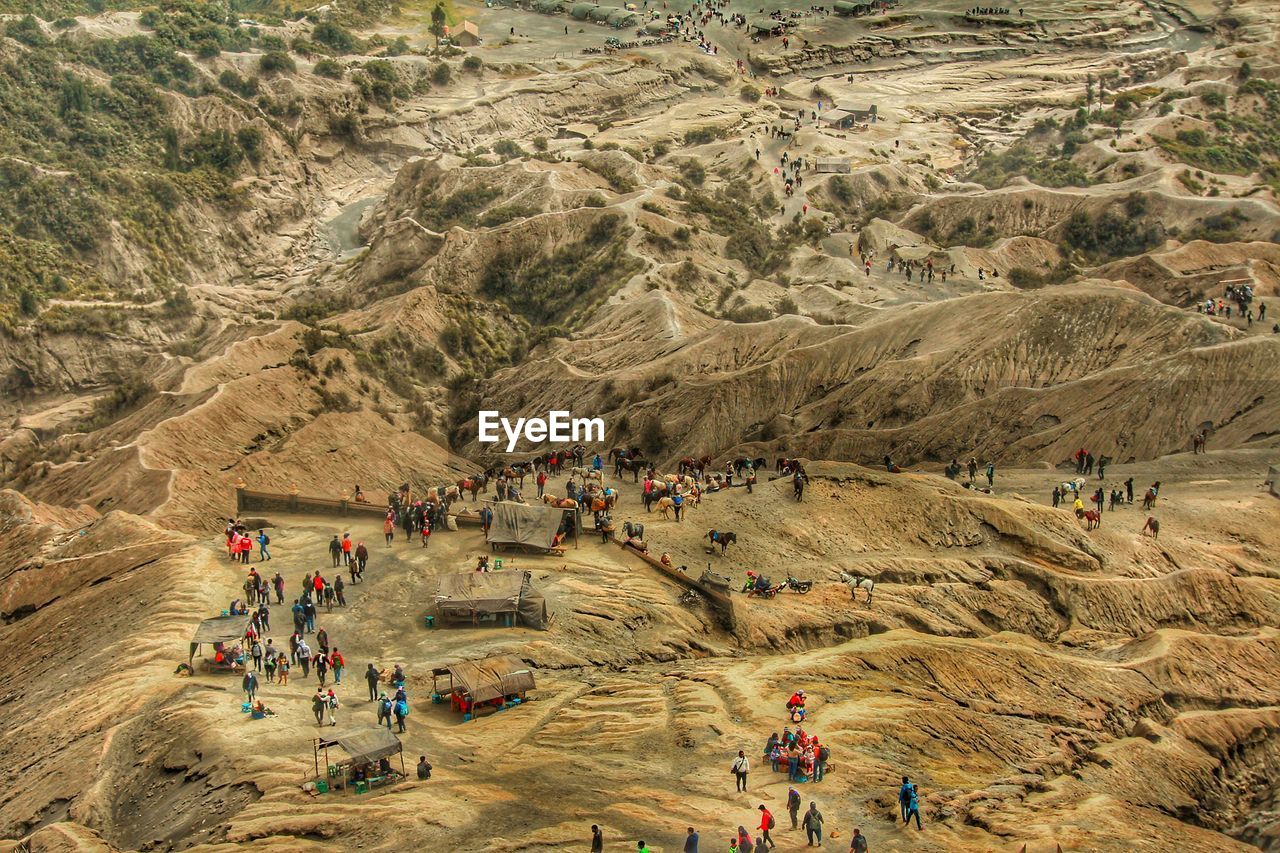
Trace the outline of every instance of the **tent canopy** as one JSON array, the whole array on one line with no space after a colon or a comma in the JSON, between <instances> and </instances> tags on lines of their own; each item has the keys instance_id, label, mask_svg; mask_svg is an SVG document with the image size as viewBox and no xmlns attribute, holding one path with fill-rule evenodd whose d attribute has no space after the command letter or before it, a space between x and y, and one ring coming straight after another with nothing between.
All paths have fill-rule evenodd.
<instances>
[{"instance_id":1,"label":"tent canopy","mask_svg":"<svg viewBox=\"0 0 1280 853\"><path fill-rule=\"evenodd\" d=\"M350 757L348 761L355 764L372 763L381 758L401 752L402 746L401 742L390 730L380 727L376 727L358 731L345 733L332 738L322 740L319 747L337 746L344 750Z\"/></svg>"},{"instance_id":2,"label":"tent canopy","mask_svg":"<svg viewBox=\"0 0 1280 853\"><path fill-rule=\"evenodd\" d=\"M533 506L503 501L493 503L493 517L486 541L493 543L526 545L545 549L553 547L556 534L560 527L566 510L541 506Z\"/></svg>"},{"instance_id":3,"label":"tent canopy","mask_svg":"<svg viewBox=\"0 0 1280 853\"><path fill-rule=\"evenodd\" d=\"M440 578L436 601L442 612L446 611L465 610L468 615L472 613L487 614L514 612L518 606L523 577L523 573L510 571L498 572L471 572L445 575Z\"/></svg>"},{"instance_id":4,"label":"tent canopy","mask_svg":"<svg viewBox=\"0 0 1280 853\"><path fill-rule=\"evenodd\" d=\"M475 702L481 703L505 696L525 692L536 687L531 669L515 656L507 655L454 664L447 667L454 684L467 692Z\"/></svg>"},{"instance_id":5,"label":"tent canopy","mask_svg":"<svg viewBox=\"0 0 1280 853\"><path fill-rule=\"evenodd\" d=\"M478 615L517 613L522 623L528 627L545 630L548 623L546 603L540 591L533 587L530 572L467 572L441 576L436 601L440 616L448 618L472 618Z\"/></svg>"},{"instance_id":6,"label":"tent canopy","mask_svg":"<svg viewBox=\"0 0 1280 853\"><path fill-rule=\"evenodd\" d=\"M592 10L596 7L590 3L579 3L572 6L570 10L571 16L576 19L584 20L588 18Z\"/></svg>"},{"instance_id":7,"label":"tent canopy","mask_svg":"<svg viewBox=\"0 0 1280 853\"><path fill-rule=\"evenodd\" d=\"M599 22L607 21L610 15L616 11L616 7L593 6L588 15L591 20Z\"/></svg>"},{"instance_id":8,"label":"tent canopy","mask_svg":"<svg viewBox=\"0 0 1280 853\"><path fill-rule=\"evenodd\" d=\"M200 622L191 640L193 644L215 643L220 642L224 643L237 641L243 637L252 619L247 615L230 615L206 619Z\"/></svg>"}]
</instances>

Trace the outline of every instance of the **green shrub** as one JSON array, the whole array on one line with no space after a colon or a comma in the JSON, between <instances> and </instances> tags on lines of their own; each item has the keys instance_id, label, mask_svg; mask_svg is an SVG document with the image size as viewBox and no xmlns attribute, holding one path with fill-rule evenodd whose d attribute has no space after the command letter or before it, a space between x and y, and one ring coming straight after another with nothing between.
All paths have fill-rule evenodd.
<instances>
[{"instance_id":1,"label":"green shrub","mask_svg":"<svg viewBox=\"0 0 1280 853\"><path fill-rule=\"evenodd\" d=\"M479 73L483 67L483 62L478 56L472 55L468 55L462 62L462 66L464 70L474 73Z\"/></svg>"},{"instance_id":2,"label":"green shrub","mask_svg":"<svg viewBox=\"0 0 1280 853\"><path fill-rule=\"evenodd\" d=\"M320 76L332 79L342 79L345 73L345 68L341 62L326 58L318 61L314 67L314 72Z\"/></svg>"},{"instance_id":3,"label":"green shrub","mask_svg":"<svg viewBox=\"0 0 1280 853\"><path fill-rule=\"evenodd\" d=\"M264 74L289 73L296 71L296 63L287 53L278 50L265 53L260 57L258 65L260 72Z\"/></svg>"}]
</instances>

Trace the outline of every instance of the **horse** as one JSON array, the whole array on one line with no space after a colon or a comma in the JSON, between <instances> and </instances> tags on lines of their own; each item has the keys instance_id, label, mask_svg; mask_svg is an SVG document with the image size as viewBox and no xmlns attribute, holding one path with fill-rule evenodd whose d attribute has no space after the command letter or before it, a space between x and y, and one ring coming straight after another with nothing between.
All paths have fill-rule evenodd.
<instances>
[{"instance_id":1,"label":"horse","mask_svg":"<svg viewBox=\"0 0 1280 853\"><path fill-rule=\"evenodd\" d=\"M633 523L626 520L623 524L623 531L625 536L629 539L638 539L643 540L644 536L644 525L639 523Z\"/></svg>"},{"instance_id":2,"label":"horse","mask_svg":"<svg viewBox=\"0 0 1280 853\"><path fill-rule=\"evenodd\" d=\"M613 462L615 459L615 454L617 459L637 459L644 455L639 447L626 448L624 447L610 449L608 456L608 461Z\"/></svg>"},{"instance_id":3,"label":"horse","mask_svg":"<svg viewBox=\"0 0 1280 853\"><path fill-rule=\"evenodd\" d=\"M687 456L680 459L678 465L679 474L683 475L688 471L696 470L696 461L692 456Z\"/></svg>"},{"instance_id":4,"label":"horse","mask_svg":"<svg viewBox=\"0 0 1280 853\"><path fill-rule=\"evenodd\" d=\"M639 458L625 458L619 457L615 463L615 477L621 479L623 471L629 471L633 472L633 482L638 483L639 473L647 469L650 463L646 460Z\"/></svg>"},{"instance_id":5,"label":"horse","mask_svg":"<svg viewBox=\"0 0 1280 853\"><path fill-rule=\"evenodd\" d=\"M1081 489L1085 487L1087 481L1083 478L1078 478L1068 481L1064 481L1059 484L1060 493L1064 495L1069 491L1073 492L1078 496Z\"/></svg>"},{"instance_id":6,"label":"horse","mask_svg":"<svg viewBox=\"0 0 1280 853\"><path fill-rule=\"evenodd\" d=\"M713 529L705 536L712 544L712 548L719 543L722 555L726 554L727 548L730 544L736 544L736 533L732 532L723 532Z\"/></svg>"},{"instance_id":7,"label":"horse","mask_svg":"<svg viewBox=\"0 0 1280 853\"><path fill-rule=\"evenodd\" d=\"M1097 510L1088 510L1083 513L1083 517L1086 522L1086 530L1092 530L1100 527L1101 521L1101 512Z\"/></svg>"},{"instance_id":8,"label":"horse","mask_svg":"<svg viewBox=\"0 0 1280 853\"><path fill-rule=\"evenodd\" d=\"M546 505L561 509L572 509L577 507L577 502L570 498L562 498L548 494L544 494L542 499Z\"/></svg>"},{"instance_id":9,"label":"horse","mask_svg":"<svg viewBox=\"0 0 1280 853\"><path fill-rule=\"evenodd\" d=\"M657 506L659 510L664 518L669 518L670 511L674 508L675 504L674 500L670 497L665 497L665 496L657 500Z\"/></svg>"},{"instance_id":10,"label":"horse","mask_svg":"<svg viewBox=\"0 0 1280 853\"><path fill-rule=\"evenodd\" d=\"M461 495L461 489L456 485L451 485L444 488L444 500L446 508L454 502L460 499Z\"/></svg>"},{"instance_id":11,"label":"horse","mask_svg":"<svg viewBox=\"0 0 1280 853\"><path fill-rule=\"evenodd\" d=\"M1149 516L1146 520L1146 522L1139 535L1144 535L1149 531L1152 538L1157 540L1160 526L1159 522L1156 518Z\"/></svg>"},{"instance_id":12,"label":"horse","mask_svg":"<svg viewBox=\"0 0 1280 853\"><path fill-rule=\"evenodd\" d=\"M793 483L793 496L797 502L802 501L804 488L808 478L800 471L794 478Z\"/></svg>"},{"instance_id":13,"label":"horse","mask_svg":"<svg viewBox=\"0 0 1280 853\"><path fill-rule=\"evenodd\" d=\"M584 482L589 479L594 479L599 482L602 482L602 472L588 467L573 467L570 472L571 478L576 477L581 478Z\"/></svg>"},{"instance_id":14,"label":"horse","mask_svg":"<svg viewBox=\"0 0 1280 853\"><path fill-rule=\"evenodd\" d=\"M851 594L851 599L856 602L856 593L859 588L866 590L867 594L867 604L871 607L875 585L875 581L868 577L847 574L841 570L840 575L840 581L849 587Z\"/></svg>"},{"instance_id":15,"label":"horse","mask_svg":"<svg viewBox=\"0 0 1280 853\"><path fill-rule=\"evenodd\" d=\"M1156 503L1157 495L1155 488L1149 488L1144 495L1142 507L1144 511L1148 511L1152 509Z\"/></svg>"}]
</instances>

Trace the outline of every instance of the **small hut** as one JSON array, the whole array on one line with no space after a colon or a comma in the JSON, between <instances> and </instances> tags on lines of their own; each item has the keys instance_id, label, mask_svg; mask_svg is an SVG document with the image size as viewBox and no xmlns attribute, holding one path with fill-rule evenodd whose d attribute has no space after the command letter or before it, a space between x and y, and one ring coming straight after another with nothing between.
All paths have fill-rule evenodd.
<instances>
[{"instance_id":1,"label":"small hut","mask_svg":"<svg viewBox=\"0 0 1280 853\"><path fill-rule=\"evenodd\" d=\"M820 114L819 119L825 126L840 129L847 129L853 126L855 122L853 115L845 110L836 108L826 111Z\"/></svg>"},{"instance_id":2,"label":"small hut","mask_svg":"<svg viewBox=\"0 0 1280 853\"><path fill-rule=\"evenodd\" d=\"M574 4L570 9L570 16L577 20L590 20L591 10L598 8L593 4L584 2Z\"/></svg>"},{"instance_id":3,"label":"small hut","mask_svg":"<svg viewBox=\"0 0 1280 853\"><path fill-rule=\"evenodd\" d=\"M326 738L313 739L313 762L318 783L344 788L354 782L356 793L365 793L372 787L406 777L402 742L388 728L373 727ZM397 777L393 770L388 776L384 764L381 769L374 763L399 754L400 771ZM330 760L330 748L336 748L347 754L345 758ZM320 769L322 757L326 769L323 776Z\"/></svg>"},{"instance_id":4,"label":"small hut","mask_svg":"<svg viewBox=\"0 0 1280 853\"><path fill-rule=\"evenodd\" d=\"M663 35L668 29L668 24L662 20L654 20L646 23L644 29L650 35Z\"/></svg>"},{"instance_id":5,"label":"small hut","mask_svg":"<svg viewBox=\"0 0 1280 853\"><path fill-rule=\"evenodd\" d=\"M765 36L781 35L784 30L784 24L780 21L771 18L763 17L751 19L748 25L748 30L752 35Z\"/></svg>"},{"instance_id":6,"label":"small hut","mask_svg":"<svg viewBox=\"0 0 1280 853\"><path fill-rule=\"evenodd\" d=\"M243 663L243 648L233 645L243 639L251 621L251 617L247 615L227 615L202 620L197 627L191 640L188 665L192 662L202 643L212 645L215 653L213 658L204 661L207 668L214 670L235 671L239 664Z\"/></svg>"},{"instance_id":7,"label":"small hut","mask_svg":"<svg viewBox=\"0 0 1280 853\"><path fill-rule=\"evenodd\" d=\"M618 9L608 15L606 20L609 25L616 29L620 29L634 26L637 22L637 16L635 12L624 9Z\"/></svg>"},{"instance_id":8,"label":"small hut","mask_svg":"<svg viewBox=\"0 0 1280 853\"><path fill-rule=\"evenodd\" d=\"M616 7L604 6L592 6L588 14L588 18L592 21L598 23L607 23L611 15L620 10Z\"/></svg>"},{"instance_id":9,"label":"small hut","mask_svg":"<svg viewBox=\"0 0 1280 853\"><path fill-rule=\"evenodd\" d=\"M477 24L470 21L464 20L456 32L451 35L451 41L455 44L462 46L475 46L479 45L481 41L480 32Z\"/></svg>"},{"instance_id":10,"label":"small hut","mask_svg":"<svg viewBox=\"0 0 1280 853\"><path fill-rule=\"evenodd\" d=\"M487 623L511 627L518 621L525 626L541 630L547 630L549 620L545 597L533 586L530 573L510 571L486 572L471 571L441 576L436 597L437 612L442 623L464 623L472 625Z\"/></svg>"},{"instance_id":11,"label":"small hut","mask_svg":"<svg viewBox=\"0 0 1280 853\"><path fill-rule=\"evenodd\" d=\"M526 702L528 691L535 689L536 685L532 670L520 658L510 655L501 655L474 661L468 661L433 669L433 701L448 696L453 710L463 712L465 720L474 719L483 708L502 710ZM448 690L439 689L439 679L445 676L449 678Z\"/></svg>"}]
</instances>

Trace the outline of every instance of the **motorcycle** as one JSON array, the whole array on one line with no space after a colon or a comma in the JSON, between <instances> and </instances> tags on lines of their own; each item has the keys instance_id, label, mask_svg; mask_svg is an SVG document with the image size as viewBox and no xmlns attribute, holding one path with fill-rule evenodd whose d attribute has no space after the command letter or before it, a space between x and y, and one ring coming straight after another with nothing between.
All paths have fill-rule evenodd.
<instances>
[{"instance_id":1,"label":"motorcycle","mask_svg":"<svg viewBox=\"0 0 1280 853\"><path fill-rule=\"evenodd\" d=\"M800 594L806 594L811 591L814 582L810 580L802 581L790 576L789 575L784 585L785 588Z\"/></svg>"}]
</instances>

